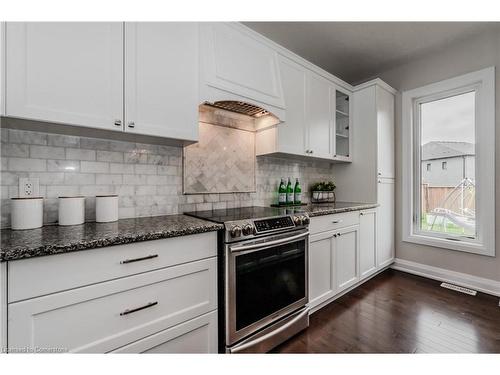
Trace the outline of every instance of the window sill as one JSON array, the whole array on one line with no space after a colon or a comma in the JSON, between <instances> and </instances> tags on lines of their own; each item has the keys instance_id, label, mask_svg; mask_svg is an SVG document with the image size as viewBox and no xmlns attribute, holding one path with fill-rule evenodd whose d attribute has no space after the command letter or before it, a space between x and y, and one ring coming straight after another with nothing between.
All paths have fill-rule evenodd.
<instances>
[{"instance_id":1,"label":"window sill","mask_svg":"<svg viewBox=\"0 0 500 375\"><path fill-rule=\"evenodd\" d=\"M402 240L406 242L429 246L470 253L487 256L495 257L495 248L487 248L484 244L462 241L457 241L415 234L407 235Z\"/></svg>"}]
</instances>

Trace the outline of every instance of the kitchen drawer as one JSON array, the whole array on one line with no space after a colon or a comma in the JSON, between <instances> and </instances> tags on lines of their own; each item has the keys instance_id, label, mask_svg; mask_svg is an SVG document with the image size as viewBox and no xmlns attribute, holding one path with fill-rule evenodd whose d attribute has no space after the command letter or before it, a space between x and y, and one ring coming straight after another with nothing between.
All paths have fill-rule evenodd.
<instances>
[{"instance_id":1,"label":"kitchen drawer","mask_svg":"<svg viewBox=\"0 0 500 375\"><path fill-rule=\"evenodd\" d=\"M217 353L217 310L193 319L130 344L113 351L113 353Z\"/></svg>"},{"instance_id":2,"label":"kitchen drawer","mask_svg":"<svg viewBox=\"0 0 500 375\"><path fill-rule=\"evenodd\" d=\"M31 348L59 348L71 352L90 352L99 353L111 351L216 309L216 257L184 264L85 287L9 304L8 343L10 348L26 347Z\"/></svg>"},{"instance_id":3,"label":"kitchen drawer","mask_svg":"<svg viewBox=\"0 0 500 375\"><path fill-rule=\"evenodd\" d=\"M8 263L8 302L13 302L114 279L124 277L170 266L215 256L217 243L216 231L207 233L119 245L102 248L14 261Z\"/></svg>"},{"instance_id":4,"label":"kitchen drawer","mask_svg":"<svg viewBox=\"0 0 500 375\"><path fill-rule=\"evenodd\" d=\"M350 212L328 215L312 217L311 218L309 229L311 234L334 230L350 226L359 224L359 210L354 212Z\"/></svg>"}]
</instances>

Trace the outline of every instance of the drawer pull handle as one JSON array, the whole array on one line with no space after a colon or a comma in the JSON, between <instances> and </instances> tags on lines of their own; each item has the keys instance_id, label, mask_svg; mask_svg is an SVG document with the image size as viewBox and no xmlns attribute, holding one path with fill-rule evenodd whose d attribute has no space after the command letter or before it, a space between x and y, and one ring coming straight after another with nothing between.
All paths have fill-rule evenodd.
<instances>
[{"instance_id":1,"label":"drawer pull handle","mask_svg":"<svg viewBox=\"0 0 500 375\"><path fill-rule=\"evenodd\" d=\"M337 219L332 221L333 224L337 224L343 222L343 220L341 219Z\"/></svg>"},{"instance_id":2,"label":"drawer pull handle","mask_svg":"<svg viewBox=\"0 0 500 375\"><path fill-rule=\"evenodd\" d=\"M150 302L147 304L143 306L131 309L127 309L119 314L121 315L119 316L124 316L138 311L158 305L158 304L157 300L156 302Z\"/></svg>"},{"instance_id":3,"label":"drawer pull handle","mask_svg":"<svg viewBox=\"0 0 500 375\"><path fill-rule=\"evenodd\" d=\"M121 263L119 264L126 264L141 261L150 259L158 257L158 254L153 254L151 255L150 255L138 258L131 259L127 259L119 262Z\"/></svg>"}]
</instances>

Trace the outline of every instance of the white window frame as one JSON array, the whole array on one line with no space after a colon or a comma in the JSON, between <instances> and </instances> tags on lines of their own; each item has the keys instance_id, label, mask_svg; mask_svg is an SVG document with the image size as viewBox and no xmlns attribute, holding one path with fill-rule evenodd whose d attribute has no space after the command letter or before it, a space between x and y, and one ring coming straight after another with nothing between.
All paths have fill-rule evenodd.
<instances>
[{"instance_id":1,"label":"white window frame","mask_svg":"<svg viewBox=\"0 0 500 375\"><path fill-rule=\"evenodd\" d=\"M402 93L403 173L402 236L403 241L490 256L495 256L495 67L489 67L484 69L407 91ZM464 236L451 236L447 234L432 233L420 231L417 219L420 214L414 209L420 205L420 194L416 187L421 175L420 144L420 121L418 117L419 113L416 109L419 104L465 93L475 91L475 135L476 145L475 149L476 197L476 239L470 239Z\"/></svg>"}]
</instances>

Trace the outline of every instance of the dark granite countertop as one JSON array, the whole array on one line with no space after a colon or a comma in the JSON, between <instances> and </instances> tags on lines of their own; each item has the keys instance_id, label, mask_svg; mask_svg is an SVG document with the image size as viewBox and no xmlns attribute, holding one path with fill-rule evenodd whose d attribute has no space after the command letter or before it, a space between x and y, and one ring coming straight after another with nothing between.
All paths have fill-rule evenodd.
<instances>
[{"instance_id":1,"label":"dark granite countertop","mask_svg":"<svg viewBox=\"0 0 500 375\"><path fill-rule=\"evenodd\" d=\"M337 202L335 203L313 204L309 204L306 206L300 207L311 217L333 214L340 213L355 211L363 210L377 207L379 205L375 203L365 203L343 202Z\"/></svg>"},{"instance_id":2,"label":"dark granite countertop","mask_svg":"<svg viewBox=\"0 0 500 375\"><path fill-rule=\"evenodd\" d=\"M51 225L36 229L15 231L8 229L1 230L0 261L9 261L40 256L50 255L97 248L108 246L194 234L215 231L223 228L222 225L184 215L170 215L164 216L124 219L111 223L89 223L73 226L66 226Z\"/></svg>"}]
</instances>

